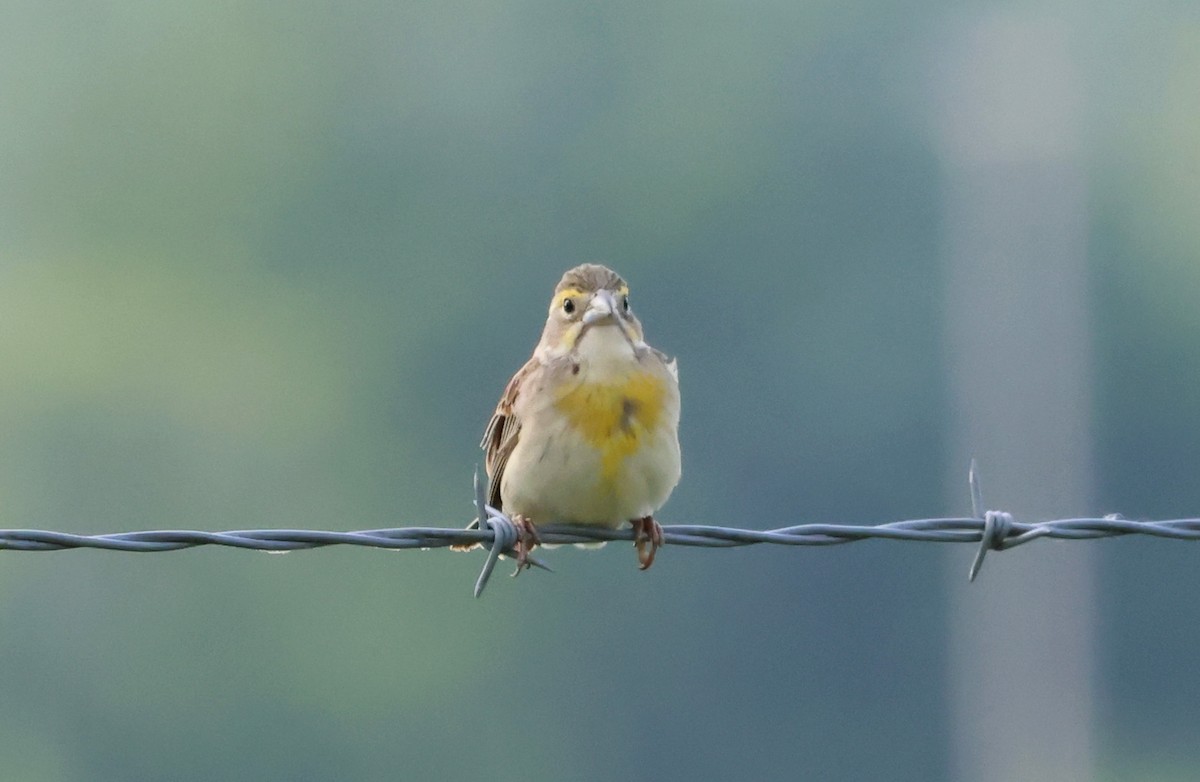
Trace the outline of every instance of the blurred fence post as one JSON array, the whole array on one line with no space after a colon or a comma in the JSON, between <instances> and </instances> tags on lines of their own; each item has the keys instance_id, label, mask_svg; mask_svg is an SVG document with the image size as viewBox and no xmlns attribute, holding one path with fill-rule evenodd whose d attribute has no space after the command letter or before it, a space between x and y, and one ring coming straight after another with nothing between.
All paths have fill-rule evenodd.
<instances>
[{"instance_id":1,"label":"blurred fence post","mask_svg":"<svg viewBox=\"0 0 1200 782\"><path fill-rule=\"evenodd\" d=\"M939 66L935 118L943 175L943 221L947 354L954 419L949 496L955 511L970 507L964 481L970 456L979 459L985 508L1010 510L1021 521L1084 513L1090 498L1090 349L1086 310L1086 189L1078 151L1081 96L1071 57L1069 20L1009 12L959 18ZM980 782L1081 781L1093 779L1093 645L1094 629L1093 550L1086 546L1047 546L990 557L977 582L968 586L962 552L950 553L951 625L950 669L951 778Z\"/></svg>"}]
</instances>

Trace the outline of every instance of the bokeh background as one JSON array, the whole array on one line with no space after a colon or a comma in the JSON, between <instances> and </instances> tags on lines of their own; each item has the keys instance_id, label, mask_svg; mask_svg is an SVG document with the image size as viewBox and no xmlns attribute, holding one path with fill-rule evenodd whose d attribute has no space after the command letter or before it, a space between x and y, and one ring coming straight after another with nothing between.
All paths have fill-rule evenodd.
<instances>
[{"instance_id":1,"label":"bokeh background","mask_svg":"<svg viewBox=\"0 0 1200 782\"><path fill-rule=\"evenodd\" d=\"M956 384L947 213L963 164L962 133L993 150L988 131L948 123L976 77L1001 86L1026 37L1062 71L1045 75L1066 97L1066 137L1051 153L1077 174L1085 345L1088 496L1073 513L1166 518L1200 511L1200 14L1191 0L968 4L925 1L560 3L15 2L0 27L0 526L93 533L160 528L369 528L468 522L477 440L502 387L536 342L551 287L567 266L602 259L628 277L650 341L681 359L685 476L660 520L763 528L801 522L872 523L969 511ZM212 548L152 556L89 551L0 555L0 756L5 780L610 779L770 778L944 780L966 776L956 731L964 695L954 676L955 604L973 547L874 542L822 549L665 550L644 575L627 545L547 553L557 572L494 580L483 600L470 598L481 555L331 549L278 556ZM1105 780L1185 780L1200 776L1196 549L1187 543L1132 539L1067 545L1088 548L1086 774ZM1011 32L997 62L971 60L973 36L995 24ZM991 591L1020 550L993 555L970 595ZM990 638L996 650L1031 644L1018 621ZM1021 96L985 125L1021 130ZM997 289L1021 270L995 260Z\"/></svg>"}]
</instances>

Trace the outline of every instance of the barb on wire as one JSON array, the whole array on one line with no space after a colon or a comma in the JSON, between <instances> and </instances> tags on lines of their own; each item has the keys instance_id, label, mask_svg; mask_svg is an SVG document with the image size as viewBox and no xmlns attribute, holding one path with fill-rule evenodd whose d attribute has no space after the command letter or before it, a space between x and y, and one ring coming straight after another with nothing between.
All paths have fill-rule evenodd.
<instances>
[{"instance_id":1,"label":"barb on wire","mask_svg":"<svg viewBox=\"0 0 1200 782\"><path fill-rule=\"evenodd\" d=\"M476 598L480 597L492 573L500 555L511 551L519 536L516 526L505 514L486 504L486 487L480 476L478 466L476 466L474 477L475 503L477 516L473 526L480 528L487 527L493 531L493 540L487 558L475 585L474 594ZM548 571L553 571L535 557L527 553L526 561L535 566ZM519 566L512 576L518 575L521 570Z\"/></svg>"},{"instance_id":2,"label":"barb on wire","mask_svg":"<svg viewBox=\"0 0 1200 782\"><path fill-rule=\"evenodd\" d=\"M870 539L950 543L975 543L979 545L968 575L974 581L988 551L1009 549L1039 538L1082 540L1137 534L1179 540L1200 540L1200 517L1159 521L1131 521L1114 514L1099 518L1072 518L1035 522L1020 522L1004 511L984 511L977 472L973 461L970 476L973 516L968 518L931 518L899 521L871 526L824 524L803 524L767 530L755 530L703 525L664 525L664 541L667 545L724 548L761 544L800 546L836 545ZM83 535L41 530L0 529L0 550L41 551L88 548L135 552L160 552L214 545L272 552L282 552L345 545L398 550L438 548L479 544L490 549L474 589L477 597L482 593L500 556L510 551L517 538L516 526L504 514L486 504L481 482L476 474L475 499L477 519L469 528L411 527L338 532L334 531L277 529L212 532L189 530L140 531L95 535ZM634 539L633 530L548 524L537 527L542 544L591 543ZM530 556L530 564L549 571L545 564Z\"/></svg>"}]
</instances>

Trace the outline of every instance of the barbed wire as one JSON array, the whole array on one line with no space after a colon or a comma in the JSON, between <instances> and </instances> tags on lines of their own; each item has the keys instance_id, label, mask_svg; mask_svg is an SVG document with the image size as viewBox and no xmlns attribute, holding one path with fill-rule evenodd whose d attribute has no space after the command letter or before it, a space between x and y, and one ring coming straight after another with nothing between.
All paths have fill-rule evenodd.
<instances>
[{"instance_id":1,"label":"barbed wire","mask_svg":"<svg viewBox=\"0 0 1200 782\"><path fill-rule=\"evenodd\" d=\"M975 581L988 551L1009 549L1040 538L1082 540L1124 536L1134 534L1181 540L1200 540L1200 518L1132 522L1114 513L1100 518L1069 518L1036 522L1020 522L1004 511L984 511L976 464L972 461L969 476L973 517L912 519L868 526L819 523L795 525L768 530L754 530L708 525L663 525L663 537L665 545L725 548L762 544L817 546L837 545L871 539L948 543L979 543L969 571L969 581ZM87 548L134 552L163 552L212 545L281 553L343 544L396 550L429 549L479 544L489 549L487 558L475 585L474 596L480 597L500 556L510 554L519 537L517 527L506 515L485 503L484 488L477 471L475 479L476 524L469 528L409 527L340 532L336 531L274 529L225 531L165 530L86 535L31 529L0 529L0 550L41 551ZM556 524L538 525L538 537L543 544L583 544L635 539L633 529L612 529ZM542 561L530 555L529 564L550 571Z\"/></svg>"}]
</instances>

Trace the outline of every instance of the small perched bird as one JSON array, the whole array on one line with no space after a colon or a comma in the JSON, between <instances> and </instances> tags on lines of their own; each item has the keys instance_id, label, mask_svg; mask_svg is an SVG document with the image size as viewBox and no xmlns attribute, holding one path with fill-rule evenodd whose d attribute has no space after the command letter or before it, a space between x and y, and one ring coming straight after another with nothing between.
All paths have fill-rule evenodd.
<instances>
[{"instance_id":1,"label":"small perched bird","mask_svg":"<svg viewBox=\"0 0 1200 782\"><path fill-rule=\"evenodd\" d=\"M676 362L645 343L642 326L631 310L628 284L613 271L599 264L584 264L567 271L554 289L543 334L532 356L508 383L482 439L489 482L489 504L508 513L520 533L515 549L519 568L528 565L528 553L539 541L534 523L559 522L615 528L632 523L640 569L650 568L664 535L653 514L664 504L681 477L680 452L677 435L680 406Z\"/></svg>"}]
</instances>

